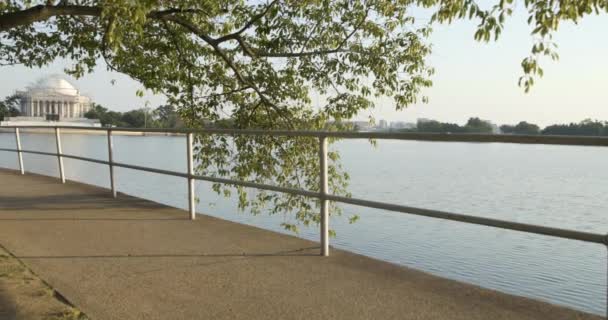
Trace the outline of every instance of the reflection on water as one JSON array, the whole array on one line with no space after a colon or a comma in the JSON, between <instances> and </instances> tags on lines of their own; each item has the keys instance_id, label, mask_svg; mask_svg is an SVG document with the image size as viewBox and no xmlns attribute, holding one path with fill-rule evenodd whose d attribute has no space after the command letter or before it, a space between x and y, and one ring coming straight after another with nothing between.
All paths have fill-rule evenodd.
<instances>
[{"instance_id":1,"label":"reflection on water","mask_svg":"<svg viewBox=\"0 0 608 320\"><path fill-rule=\"evenodd\" d=\"M607 233L608 175L605 162L608 155L607 148L532 145L418 142L408 141L381 141L376 149L364 141L346 140L333 145L341 152L344 165L352 177L350 189L354 197L529 223L600 233ZM343 218L332 218L331 225L339 235L331 241L333 246L451 278L510 293L539 299L599 314L604 313L606 282L606 250L603 246L502 230L345 205L343 215L360 214L360 221L351 225ZM116 136L115 141L115 161L184 172L186 167L184 137L163 137ZM185 179L116 168L118 191L185 209L187 185ZM209 183L198 181L196 189L200 201L196 211L231 220L281 232L280 223L293 219L287 215L251 215L238 211L235 199L223 198L212 192ZM107 160L106 136L63 134L62 140L65 153ZM109 185L107 167L65 158L66 178L105 187ZM57 176L57 158L25 154L24 160L27 171ZM25 149L54 151L55 143L53 135L23 134L22 142ZM17 168L16 154L0 151L0 167ZM0 148L14 148L14 136L0 133ZM316 227L301 229L300 237L317 240L319 235Z\"/></svg>"}]
</instances>

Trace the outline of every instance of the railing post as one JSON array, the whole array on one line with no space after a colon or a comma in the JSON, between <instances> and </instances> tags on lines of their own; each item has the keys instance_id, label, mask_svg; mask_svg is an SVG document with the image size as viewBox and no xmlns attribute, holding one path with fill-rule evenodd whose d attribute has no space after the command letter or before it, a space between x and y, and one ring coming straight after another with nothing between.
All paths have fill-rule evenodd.
<instances>
[{"instance_id":1,"label":"railing post","mask_svg":"<svg viewBox=\"0 0 608 320\"><path fill-rule=\"evenodd\" d=\"M57 149L57 153L59 170L60 178L62 183L65 183L65 179L64 166L62 154L62 147L61 143L60 128L56 127L55 128L56 143Z\"/></svg>"},{"instance_id":2,"label":"railing post","mask_svg":"<svg viewBox=\"0 0 608 320\"><path fill-rule=\"evenodd\" d=\"M607 257L606 262L607 262L606 266L607 270L606 289L606 311L606 319L608 319L608 234L606 234L604 242L604 245L607 250L606 249L607 255Z\"/></svg>"},{"instance_id":3,"label":"railing post","mask_svg":"<svg viewBox=\"0 0 608 320\"><path fill-rule=\"evenodd\" d=\"M193 176L194 172L193 149L193 133L189 132L191 133L187 133L187 159L188 181L188 204L190 219L193 220L196 218L195 195L195 188Z\"/></svg>"},{"instance_id":4,"label":"railing post","mask_svg":"<svg viewBox=\"0 0 608 320\"><path fill-rule=\"evenodd\" d=\"M321 252L322 256L329 256L329 202L326 197L328 193L328 175L327 152L327 139L324 135L319 138L320 146L319 150L320 166L320 212L321 224L320 228Z\"/></svg>"},{"instance_id":5,"label":"railing post","mask_svg":"<svg viewBox=\"0 0 608 320\"><path fill-rule=\"evenodd\" d=\"M23 176L24 172L23 156L21 150L21 144L19 128L15 128L16 145L17 149L18 160L20 172Z\"/></svg>"},{"instance_id":6,"label":"railing post","mask_svg":"<svg viewBox=\"0 0 608 320\"><path fill-rule=\"evenodd\" d=\"M113 143L112 132L109 128L107 131L108 157L109 167L109 173L111 190L113 198L117 198L117 191L115 185L115 181L113 161Z\"/></svg>"}]
</instances>

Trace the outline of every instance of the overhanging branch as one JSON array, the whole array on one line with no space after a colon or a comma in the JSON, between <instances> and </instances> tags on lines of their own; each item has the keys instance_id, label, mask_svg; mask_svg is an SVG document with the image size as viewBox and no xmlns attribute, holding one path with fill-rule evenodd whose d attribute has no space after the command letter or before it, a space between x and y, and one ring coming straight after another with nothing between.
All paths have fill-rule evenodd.
<instances>
[{"instance_id":1,"label":"overhanging branch","mask_svg":"<svg viewBox=\"0 0 608 320\"><path fill-rule=\"evenodd\" d=\"M274 0L259 13L253 16L242 28L235 32L221 37L217 39L216 39L218 43L229 40L236 40L240 39L240 35L248 29L255 23L261 19L270 9L274 4L278 2L278 0Z\"/></svg>"},{"instance_id":2,"label":"overhanging branch","mask_svg":"<svg viewBox=\"0 0 608 320\"><path fill-rule=\"evenodd\" d=\"M83 16L100 17L102 13L102 8L98 6L64 5L65 4L55 5L48 4L46 5L38 5L24 10L5 13L0 16L0 32L5 31L22 26L30 25L36 22L48 20L49 18L57 16ZM147 16L152 19L158 19L169 15L189 13L196 14L202 14L205 12L200 9L189 9L172 8L164 10L150 12Z\"/></svg>"},{"instance_id":3,"label":"overhanging branch","mask_svg":"<svg viewBox=\"0 0 608 320\"><path fill-rule=\"evenodd\" d=\"M55 16L93 16L97 17L101 16L102 9L99 7L88 6L70 5L53 6L49 5L40 5L20 11L11 12L0 15L0 31L7 31L14 28L31 24L40 21L44 21Z\"/></svg>"}]
</instances>

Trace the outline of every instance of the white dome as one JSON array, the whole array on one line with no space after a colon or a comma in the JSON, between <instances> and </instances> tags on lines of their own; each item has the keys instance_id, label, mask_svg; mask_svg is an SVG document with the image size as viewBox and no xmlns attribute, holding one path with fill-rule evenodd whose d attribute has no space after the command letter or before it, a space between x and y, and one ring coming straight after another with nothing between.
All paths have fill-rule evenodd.
<instances>
[{"instance_id":1,"label":"white dome","mask_svg":"<svg viewBox=\"0 0 608 320\"><path fill-rule=\"evenodd\" d=\"M47 90L62 94L67 95L73 96L78 95L78 90L68 81L62 77L58 75L53 75L41 79L36 82L31 88L32 89Z\"/></svg>"}]
</instances>

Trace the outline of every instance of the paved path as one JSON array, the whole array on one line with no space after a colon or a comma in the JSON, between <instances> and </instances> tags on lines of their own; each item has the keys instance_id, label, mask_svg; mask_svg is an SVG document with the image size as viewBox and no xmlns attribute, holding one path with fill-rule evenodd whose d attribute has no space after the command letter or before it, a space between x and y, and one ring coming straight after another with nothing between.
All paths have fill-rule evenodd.
<instances>
[{"instance_id":1,"label":"paved path","mask_svg":"<svg viewBox=\"0 0 608 320\"><path fill-rule=\"evenodd\" d=\"M195 221L186 220L186 212L139 199L121 195L118 200L112 199L107 190L70 182L62 186L56 179L34 175L20 176L13 172L0 170L0 243L29 266L32 270L93 319L277 319L493 319L600 319L595 317L543 303L486 290L339 250L332 250L329 258L318 257L318 244L308 241L202 215Z\"/></svg>"}]
</instances>

